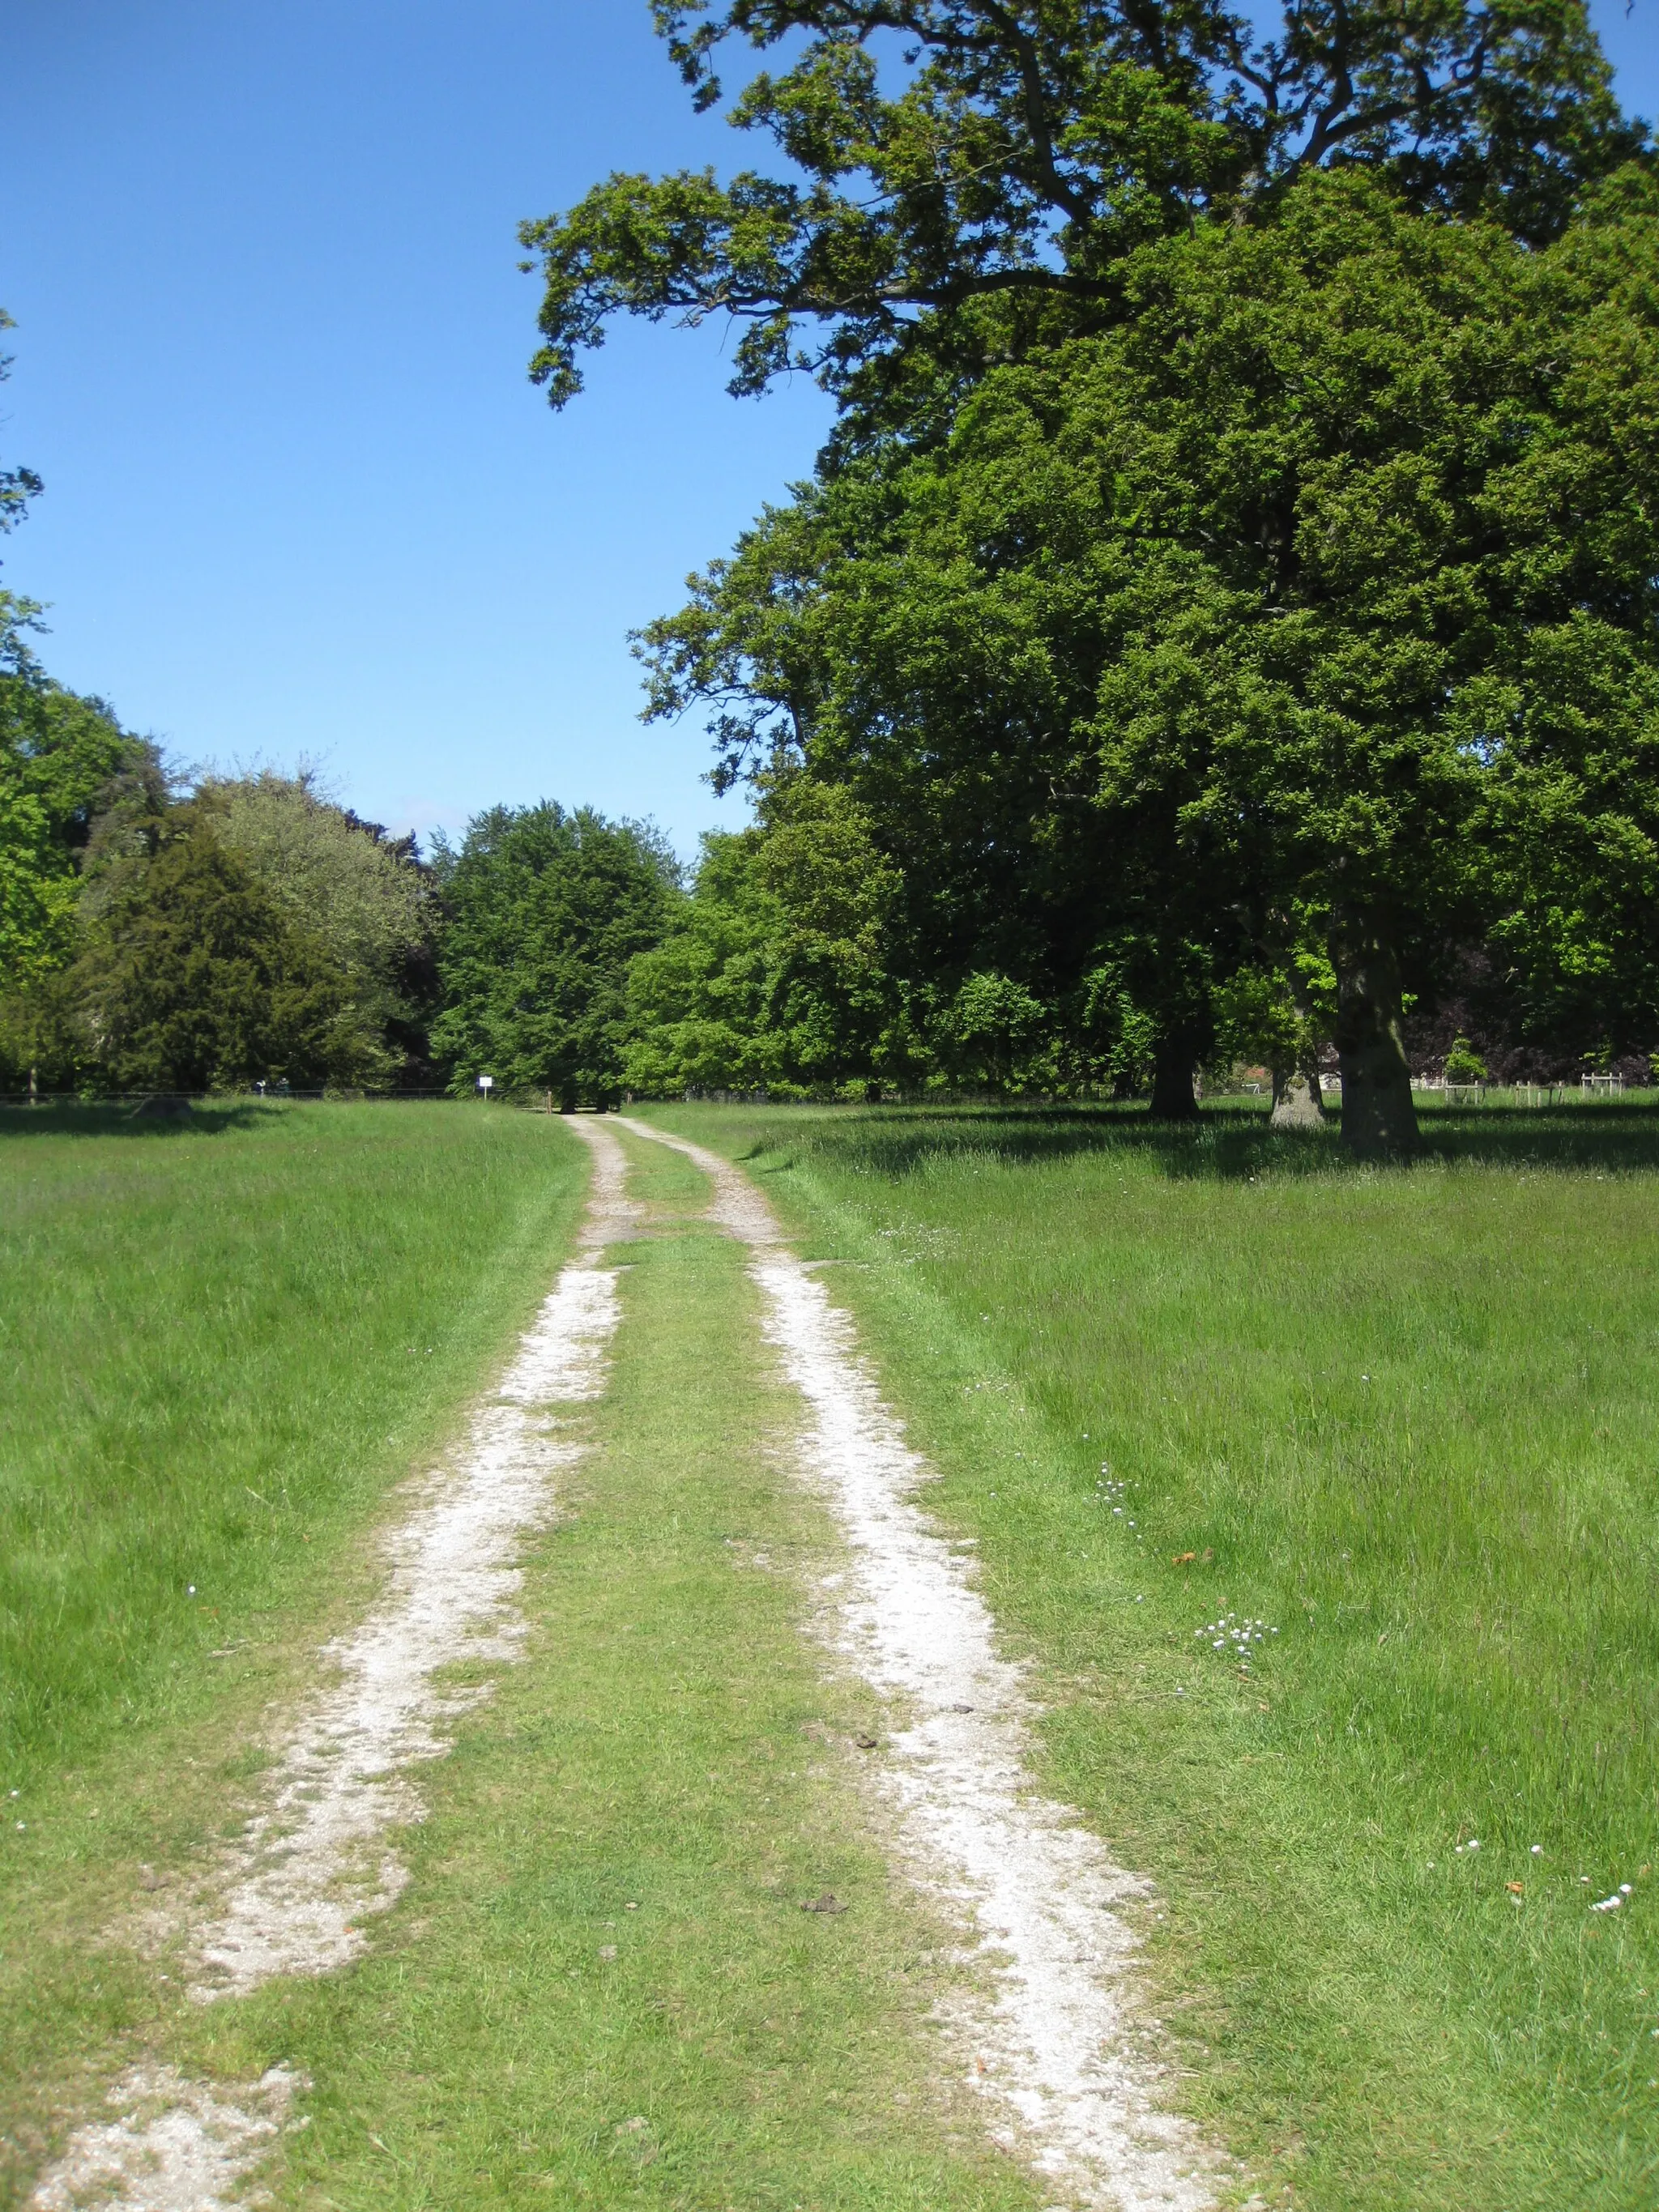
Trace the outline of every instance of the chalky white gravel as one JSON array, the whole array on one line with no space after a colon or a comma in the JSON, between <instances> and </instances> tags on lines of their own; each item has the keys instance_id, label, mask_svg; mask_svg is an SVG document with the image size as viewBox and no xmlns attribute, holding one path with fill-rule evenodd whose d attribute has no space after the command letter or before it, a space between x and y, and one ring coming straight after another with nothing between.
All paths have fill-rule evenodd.
<instances>
[{"instance_id":1,"label":"chalky white gravel","mask_svg":"<svg viewBox=\"0 0 1659 2212\"><path fill-rule=\"evenodd\" d=\"M81 2207L118 2207L121 2212L228 2212L247 2202L240 2187L265 2158L284 2124L299 2078L277 2067L229 2100L166 2066L136 2067L111 2087L107 2100L118 2117L78 2130L63 2159L40 2184L30 2201L38 2212L77 2212Z\"/></svg>"}]
</instances>

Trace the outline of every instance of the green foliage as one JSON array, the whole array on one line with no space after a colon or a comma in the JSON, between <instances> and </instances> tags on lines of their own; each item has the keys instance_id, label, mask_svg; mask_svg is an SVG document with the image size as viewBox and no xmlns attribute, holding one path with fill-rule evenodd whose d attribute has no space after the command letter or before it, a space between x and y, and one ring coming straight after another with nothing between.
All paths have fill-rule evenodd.
<instances>
[{"instance_id":1,"label":"green foliage","mask_svg":"<svg viewBox=\"0 0 1659 2212\"><path fill-rule=\"evenodd\" d=\"M788 45L788 67L754 77L729 118L775 141L789 173L611 178L565 218L524 227L547 280L534 374L562 405L614 313L739 319L736 391L810 368L842 398L843 416L813 488L708 574L687 614L648 633L656 711L710 704L726 779L780 750L851 791L915 887L898 927L907 980L951 1000L994 975L1061 1017L1077 1051L1084 1008L1116 1006L1115 1066L1134 1008L1151 1015L1164 1108L1182 1111L1194 1060L1215 1044L1216 992L1243 970L1285 976L1312 951L1336 970L1332 1022L1345 1066L1345 1133L1368 1150L1406 1145L1414 1134L1401 1030L1402 997L1448 937L1502 928L1553 1001L1586 1015L1600 975L1650 969L1645 778L1629 809L1561 763L1567 662L1590 663L1634 726L1645 723L1645 434L1647 380L1650 185L1631 171L1571 235L1587 195L1647 144L1616 109L1607 66L1577 0L1499 13L1443 0L1411 15L1371 5L1249 21L1209 0L1127 9L1096 0L659 0L657 22L700 106L718 101L722 54ZM1538 842L1541 793L1516 799L1509 849L1537 848L1501 896L1473 841L1498 783L1493 713L1544 740L1543 792L1576 820L1558 843ZM1554 868L1589 863L1608 894L1533 893ZM1585 532L1578 517L1612 511L1628 526Z\"/></svg>"},{"instance_id":2,"label":"green foliage","mask_svg":"<svg viewBox=\"0 0 1659 2212\"><path fill-rule=\"evenodd\" d=\"M1212 0L656 0L657 22L700 107L720 100L722 47L790 48L786 70L757 76L730 111L734 126L772 139L787 173L614 175L566 216L524 225L523 242L540 255L546 285L533 374L560 405L581 386L578 359L617 313L740 321L734 390L750 392L789 367L810 368L846 395L902 381L907 356L918 353L974 370L1000 353L1111 321L1121 310L1117 264L1150 240L1182 234L1207 216L1268 221L1286 186L1320 167L1368 165L1415 206L1494 216L1532 243L1559 231L1577 186L1632 155L1644 137L1618 113L1607 66L1579 0L1540 0L1504 10L1443 0L1407 14L1371 0L1339 9L1246 15Z\"/></svg>"},{"instance_id":3,"label":"green foliage","mask_svg":"<svg viewBox=\"0 0 1659 2212\"><path fill-rule=\"evenodd\" d=\"M991 970L969 974L951 1000L941 1025L949 1046L952 1070L968 1087L1012 1094L1026 1088L1046 1091L1054 1089L1053 1055L1048 1050L1049 1010L1019 982Z\"/></svg>"},{"instance_id":4,"label":"green foliage","mask_svg":"<svg viewBox=\"0 0 1659 2212\"><path fill-rule=\"evenodd\" d=\"M888 964L887 921L898 885L897 871L873 847L862 811L844 791L796 777L771 784L763 795L759 825L744 833L708 836L692 888L663 945L635 959L629 979L629 1008L637 1031L625 1061L629 1087L659 1097L690 1090L765 1090L778 1097L829 1091L885 1077L905 1081L922 1061Z\"/></svg>"},{"instance_id":5,"label":"green foliage","mask_svg":"<svg viewBox=\"0 0 1659 2212\"><path fill-rule=\"evenodd\" d=\"M792 1041L776 1018L774 968L781 923L756 867L756 832L707 836L690 896L662 945L637 955L629 971L628 997L633 1035L624 1060L624 1078L629 1087L653 1097L684 1090L778 1090L793 1079Z\"/></svg>"},{"instance_id":6,"label":"green foliage","mask_svg":"<svg viewBox=\"0 0 1659 2212\"><path fill-rule=\"evenodd\" d=\"M79 699L46 681L25 635L41 627L40 605L0 588L0 1082L20 1067L33 1067L41 1050L42 1032L53 1027L39 1002L48 977L67 960L73 938L76 853L85 840L94 799L130 755L133 746L100 702ZM43 486L33 470L15 465L0 471L0 534L15 529ZM7 380L11 358L0 356L0 384ZM14 326L10 316L0 308L0 331Z\"/></svg>"},{"instance_id":7,"label":"green foliage","mask_svg":"<svg viewBox=\"0 0 1659 2212\"><path fill-rule=\"evenodd\" d=\"M197 799L211 814L220 842L240 860L285 916L289 926L319 939L345 979L360 1073L386 1082L398 1067L398 1054L388 1045L388 1035L407 1023L412 1010L408 984L410 965L428 946L434 919L433 892L408 843L391 843L379 831L324 798L307 773L290 778L266 770L235 780L213 779L200 787Z\"/></svg>"},{"instance_id":8,"label":"green foliage","mask_svg":"<svg viewBox=\"0 0 1659 2212\"><path fill-rule=\"evenodd\" d=\"M1243 967L1218 984L1214 994L1215 1034L1212 1056L1220 1069L1243 1064L1266 1066L1274 1077L1277 1100L1297 1076L1310 1086L1318 1080L1321 1059L1336 1026L1336 978L1328 957L1305 944L1285 959Z\"/></svg>"},{"instance_id":9,"label":"green foliage","mask_svg":"<svg viewBox=\"0 0 1659 2212\"><path fill-rule=\"evenodd\" d=\"M204 782L191 804L178 805L155 750L126 736L100 705L59 690L31 670L13 677L11 774L0 787L17 798L11 818L34 831L0 843L13 954L0 1011L0 1057L15 1081L36 1076L44 1086L198 1091L254 1081L384 1085L400 1065L386 1034L405 1015L403 971L428 933L430 892L410 855L319 798L308 781L269 775Z\"/></svg>"},{"instance_id":10,"label":"green foliage","mask_svg":"<svg viewBox=\"0 0 1659 2212\"><path fill-rule=\"evenodd\" d=\"M354 1019L347 980L324 941L285 913L221 841L212 811L198 804L174 808L150 827L151 848L105 883L73 976L90 1058L116 1090L195 1092L283 1079L297 1087L358 1081L367 1072L362 1031Z\"/></svg>"},{"instance_id":11,"label":"green foliage","mask_svg":"<svg viewBox=\"0 0 1659 2212\"><path fill-rule=\"evenodd\" d=\"M198 788L197 799L213 812L221 842L239 856L297 922L303 922L325 939L343 968L355 978L386 986L426 933L430 892L405 847L388 843L371 828L321 796L311 775L287 777L263 771L237 780L211 779Z\"/></svg>"},{"instance_id":12,"label":"green foliage","mask_svg":"<svg viewBox=\"0 0 1659 2212\"><path fill-rule=\"evenodd\" d=\"M1648 497L1659 410L1659 202L1637 175L1617 179L1556 246L1528 252L1495 226L1425 220L1358 177L1310 177L1285 195L1272 228L1211 225L1139 250L1121 271L1133 313L1121 328L988 373L936 445L878 440L771 514L700 582L691 607L647 633L657 713L711 705L729 776L795 746L811 772L854 792L884 849L905 858L914 976L996 971L1057 1006L1103 964L1166 1026L1200 1026L1229 976L1329 963L1335 987L1328 1018L1353 1067L1398 1018L1401 989L1432 989L1445 944L1492 930L1547 1006L1638 1042L1659 1023L1659 673L1651 641L1659 548Z\"/></svg>"},{"instance_id":13,"label":"green foliage","mask_svg":"<svg viewBox=\"0 0 1659 2212\"><path fill-rule=\"evenodd\" d=\"M503 1091L551 1091L564 1105L612 1103L621 1094L629 1030L626 997L629 963L660 941L678 896L675 863L653 832L635 823L611 823L588 808L568 813L556 804L522 809L495 808L473 820L459 850L440 846L434 871L447 914L439 954L445 1009L433 1027L433 1047L453 1066L453 1087L465 1093L485 1073Z\"/></svg>"},{"instance_id":14,"label":"green foliage","mask_svg":"<svg viewBox=\"0 0 1659 2212\"><path fill-rule=\"evenodd\" d=\"M1447 1081L1453 1084L1480 1084L1488 1080L1488 1070L1486 1063L1474 1049L1467 1037L1460 1035L1455 1040L1445 1058L1443 1073Z\"/></svg>"},{"instance_id":15,"label":"green foliage","mask_svg":"<svg viewBox=\"0 0 1659 2212\"><path fill-rule=\"evenodd\" d=\"M35 1063L42 1028L52 1026L43 1001L52 995L52 978L73 957L81 857L91 832L95 810L113 780L140 760L143 746L123 732L104 704L64 690L44 678L28 649L22 631L37 624L38 608L0 591L0 1068L9 1061L14 1073Z\"/></svg>"}]
</instances>

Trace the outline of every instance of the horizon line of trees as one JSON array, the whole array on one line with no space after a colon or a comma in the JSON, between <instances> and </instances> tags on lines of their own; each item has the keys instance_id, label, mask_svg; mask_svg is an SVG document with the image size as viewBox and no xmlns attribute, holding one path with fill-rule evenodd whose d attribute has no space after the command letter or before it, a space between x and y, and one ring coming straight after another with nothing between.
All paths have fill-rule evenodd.
<instances>
[{"instance_id":1,"label":"horizon line of trees","mask_svg":"<svg viewBox=\"0 0 1659 2212\"><path fill-rule=\"evenodd\" d=\"M106 706L52 684L24 645L11 600L0 698L0 1091L96 1094L276 1090L472 1094L486 1073L499 1094L608 1108L629 1097L733 1096L789 1100L1135 1097L1155 1086L1158 1021L1109 969L1068 1001L1045 1000L1015 975L992 968L918 981L905 957L908 882L854 793L784 766L761 777L750 825L708 834L690 872L653 826L552 804L487 809L453 845L440 835L429 856L328 799L311 775L260 770L178 787L152 744L126 732ZM1460 947L1448 992L1407 1018L1413 1073L1483 1065L1497 1080L1559 1080L1608 1066L1646 1080L1646 1053L1616 1054L1589 1031L1539 1034L1534 1008L1489 945ZM1213 1088L1248 1067L1270 1069L1277 1091L1331 1069L1331 979L1308 968L1292 1017L1255 975L1217 995L1205 1080Z\"/></svg>"},{"instance_id":2,"label":"horizon line of trees","mask_svg":"<svg viewBox=\"0 0 1659 2212\"><path fill-rule=\"evenodd\" d=\"M429 855L331 801L309 773L210 775L181 789L151 743L125 731L108 706L52 683L30 648L36 610L0 591L0 1091L202 1092L252 1087L470 1093L487 1073L501 1095L551 1095L562 1107L684 1094L835 1098L1157 1097L1164 1029L1132 940L1060 988L1020 957L1018 879L979 914L951 964L925 946L929 908L961 900L962 888L928 872L925 822L908 814L901 848L852 779L834 781L778 747L757 775L751 825L708 835L689 872L652 826L553 805L489 809ZM1565 988L1540 988L1509 933L1447 935L1434 946L1436 988L1402 1006L1402 1048L1413 1075L1482 1065L1497 1081L1562 1081L1598 1069L1645 1081L1659 1031L1650 994L1621 1004L1584 959ZM1181 1113L1200 1065L1212 1087L1243 1066L1269 1070L1277 1100L1314 1115L1336 1060L1337 978L1310 929L1297 946L1209 981L1203 1042L1182 1070Z\"/></svg>"}]
</instances>

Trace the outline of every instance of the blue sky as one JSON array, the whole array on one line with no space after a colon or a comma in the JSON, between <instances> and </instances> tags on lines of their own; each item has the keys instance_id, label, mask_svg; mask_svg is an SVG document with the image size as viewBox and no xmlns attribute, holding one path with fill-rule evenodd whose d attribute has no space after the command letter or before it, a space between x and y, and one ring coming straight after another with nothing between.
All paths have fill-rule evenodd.
<instances>
[{"instance_id":1,"label":"blue sky","mask_svg":"<svg viewBox=\"0 0 1659 2212\"><path fill-rule=\"evenodd\" d=\"M315 761L359 811L400 828L457 827L484 805L548 796L657 819L687 853L702 828L741 818L741 801L714 799L699 729L642 729L628 630L678 602L681 582L810 465L828 410L810 386L738 403L725 396L724 332L623 326L590 367L588 392L558 417L526 381L538 288L517 270L516 222L565 207L605 173L729 161L741 145L714 117L698 120L650 29L646 0L0 0L0 60L8 112L0 151L0 301L15 318L14 377L0 399L0 459L38 468L48 492L5 551L4 581L52 605L42 656L60 680L101 694L184 763ZM1659 0L1596 9L1629 106L1659 112Z\"/></svg>"}]
</instances>

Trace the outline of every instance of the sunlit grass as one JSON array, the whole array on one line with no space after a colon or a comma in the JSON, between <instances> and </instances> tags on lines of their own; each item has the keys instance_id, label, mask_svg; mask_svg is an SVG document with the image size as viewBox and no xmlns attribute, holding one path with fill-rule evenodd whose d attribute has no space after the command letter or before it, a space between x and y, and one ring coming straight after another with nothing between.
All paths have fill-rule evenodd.
<instances>
[{"instance_id":1,"label":"sunlit grass","mask_svg":"<svg viewBox=\"0 0 1659 2212\"><path fill-rule=\"evenodd\" d=\"M204 1656L246 1635L251 1617L301 1596L306 1577L468 1390L558 1261L582 1183L583 1155L554 1124L500 1110L401 1104L206 1107L181 1127L92 1111L0 1115L0 1785L14 1789L97 1748L111 1732L187 1710L212 1684Z\"/></svg>"},{"instance_id":2,"label":"sunlit grass","mask_svg":"<svg viewBox=\"0 0 1659 2212\"><path fill-rule=\"evenodd\" d=\"M105 2015L191 2075L245 2081L280 2059L307 2076L304 2119L267 2176L275 2203L362 2212L554 2205L690 2212L1036 2212L1054 2197L987 2141L976 2101L941 2063L927 2015L950 1967L950 1935L888 1865L851 1737L881 1720L863 1687L830 1666L806 1620L813 1578L835 1554L823 1506L787 1476L779 1448L796 1409L762 1344L739 1248L672 1218L707 1204L707 1183L681 1160L641 1143L635 1193L659 1213L657 1237L622 1246L623 1320L605 1399L562 1422L562 1437L589 1437L592 1455L556 1474L555 1522L526 1545L524 1663L488 1662L495 1693L460 1726L453 1753L419 1773L428 1818L395 1840L412 1877L394 1915L374 1923L370 1955L346 1974L272 1984L251 1998L205 2009L185 2000L167 1953L143 1965L116 1943L98 1966L53 1962L82 2020ZM236 1795L235 1745L205 1728L191 1745ZM830 1889L847 1910L833 1916L799 1909ZM16 2100L38 2133L40 2097Z\"/></svg>"},{"instance_id":3,"label":"sunlit grass","mask_svg":"<svg viewBox=\"0 0 1659 2212\"><path fill-rule=\"evenodd\" d=\"M1167 1894L1157 1972L1194 2065L1184 2094L1246 2152L1278 2160L1300 2203L1328 2208L1647 2208L1659 2193L1659 1494L1653 1411L1659 1392L1659 1127L1628 1107L1426 1115L1431 1155L1409 1171L1355 1172L1328 1139L1273 1139L1245 1113L1164 1136L1131 1116L659 1109L659 1119L742 1155L835 1271L836 1290L864 1318L890 1388L944 1469L937 1510L980 1538L987 1595L1049 1679L1051 1777ZM1213 1627L1228 1613L1280 1631L1240 1655Z\"/></svg>"},{"instance_id":4,"label":"sunlit grass","mask_svg":"<svg viewBox=\"0 0 1659 2212\"><path fill-rule=\"evenodd\" d=\"M135 1913L167 1906L217 1835L240 1824L249 1785L269 1759L270 1705L290 1704L316 1674L316 1644L358 1614L385 1574L372 1530L396 1481L433 1463L459 1412L496 1366L562 1261L586 1179L586 1154L555 1124L501 1111L402 1104L202 1109L186 1127L89 1111L0 1116L0 2207L23 2202L52 2148L51 2116L100 2102L102 2082L157 2033L179 1995L132 1944Z\"/></svg>"}]
</instances>

